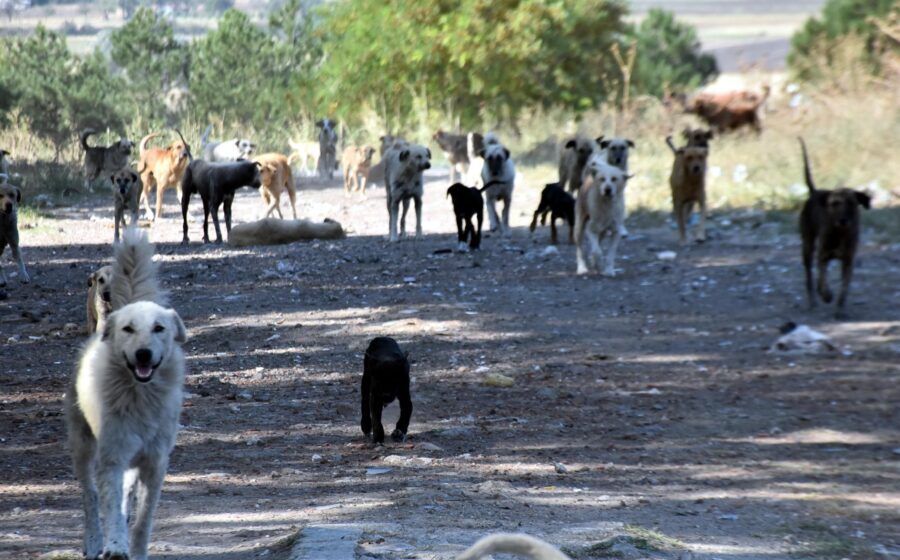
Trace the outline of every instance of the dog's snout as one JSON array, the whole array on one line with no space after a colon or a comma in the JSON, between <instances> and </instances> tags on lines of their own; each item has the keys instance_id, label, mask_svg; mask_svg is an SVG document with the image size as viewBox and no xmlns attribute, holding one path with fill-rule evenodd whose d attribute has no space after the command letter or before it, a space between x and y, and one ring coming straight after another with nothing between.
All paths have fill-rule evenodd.
<instances>
[{"instance_id":1,"label":"dog's snout","mask_svg":"<svg viewBox=\"0 0 900 560\"><path fill-rule=\"evenodd\" d=\"M104 302L111 302L111 292L108 290L101 292L101 297Z\"/></svg>"},{"instance_id":2,"label":"dog's snout","mask_svg":"<svg viewBox=\"0 0 900 560\"><path fill-rule=\"evenodd\" d=\"M145 348L139 348L135 353L135 358L139 365L150 365L152 358L152 350Z\"/></svg>"},{"instance_id":3,"label":"dog's snout","mask_svg":"<svg viewBox=\"0 0 900 560\"><path fill-rule=\"evenodd\" d=\"M8 202L7 202L4 207L5 208L5 212L8 212L6 213L12 212L12 203Z\"/></svg>"},{"instance_id":4,"label":"dog's snout","mask_svg":"<svg viewBox=\"0 0 900 560\"><path fill-rule=\"evenodd\" d=\"M424 165L424 169L426 169L426 170L431 168L431 166L430 162L426 162Z\"/></svg>"}]
</instances>

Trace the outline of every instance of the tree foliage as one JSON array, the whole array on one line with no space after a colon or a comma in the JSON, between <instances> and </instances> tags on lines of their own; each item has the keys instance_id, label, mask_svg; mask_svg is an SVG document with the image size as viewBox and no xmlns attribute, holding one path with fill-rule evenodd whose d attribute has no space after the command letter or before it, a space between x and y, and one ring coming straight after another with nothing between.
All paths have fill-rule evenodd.
<instances>
[{"instance_id":1,"label":"tree foliage","mask_svg":"<svg viewBox=\"0 0 900 560\"><path fill-rule=\"evenodd\" d=\"M114 63L124 70L130 96L137 110L146 118L152 121L162 117L165 110L164 97L169 88L176 84L186 81L186 73L188 66L188 48L176 40L172 23L148 8L140 8L126 24L111 34L111 57Z\"/></svg>"},{"instance_id":2,"label":"tree foliage","mask_svg":"<svg viewBox=\"0 0 900 560\"><path fill-rule=\"evenodd\" d=\"M896 0L828 0L823 10L822 18L809 18L801 29L793 35L788 60L789 67L799 79L814 80L822 77L822 65L828 66L833 62L842 39L849 36L862 38L863 52L858 53L861 60L872 73L878 73L881 54L891 46L881 40L880 34L873 22L874 18L883 18L893 12L900 19L900 7Z\"/></svg>"},{"instance_id":3,"label":"tree foliage","mask_svg":"<svg viewBox=\"0 0 900 560\"><path fill-rule=\"evenodd\" d=\"M652 9L634 31L637 53L632 79L632 84L636 91L661 96L670 87L694 88L715 77L718 72L717 64L713 56L701 52L699 40L694 26L677 21L674 14L660 9Z\"/></svg>"},{"instance_id":4,"label":"tree foliage","mask_svg":"<svg viewBox=\"0 0 900 560\"><path fill-rule=\"evenodd\" d=\"M5 42L3 46L5 60L15 60L15 72L10 73L8 86L13 92L19 117L26 120L33 133L51 142L56 148L57 157L65 143L73 139L79 130L89 126L101 130L108 127L124 134L124 124L118 103L124 86L119 79L110 75L106 62L98 52L84 58L72 56L63 37L39 25L31 36Z\"/></svg>"},{"instance_id":5,"label":"tree foliage","mask_svg":"<svg viewBox=\"0 0 900 560\"><path fill-rule=\"evenodd\" d=\"M388 116L388 122L400 127L416 99L458 117L465 126L480 124L482 119L512 120L529 108L556 105L578 110L588 109L605 99L608 87L607 78L614 70L608 49L628 29L623 19L627 9L619 0L462 0L456 1L348 0L326 5L323 26L328 52L321 79L327 112L352 120L369 108Z\"/></svg>"},{"instance_id":6,"label":"tree foliage","mask_svg":"<svg viewBox=\"0 0 900 560\"><path fill-rule=\"evenodd\" d=\"M189 86L196 114L207 116L215 115L227 121L235 121L240 123L261 122L282 124L289 115L287 100L292 74L290 68L285 66L284 44L252 22L245 13L233 9L225 12L219 23L218 28L192 44Z\"/></svg>"}]
</instances>

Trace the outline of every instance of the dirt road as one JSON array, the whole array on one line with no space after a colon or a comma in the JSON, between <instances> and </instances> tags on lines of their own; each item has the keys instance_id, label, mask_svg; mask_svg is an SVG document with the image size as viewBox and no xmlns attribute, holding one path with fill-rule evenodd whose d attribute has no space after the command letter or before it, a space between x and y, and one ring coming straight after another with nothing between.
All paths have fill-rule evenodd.
<instances>
[{"instance_id":1,"label":"dirt road","mask_svg":"<svg viewBox=\"0 0 900 560\"><path fill-rule=\"evenodd\" d=\"M834 322L828 310L805 311L797 237L749 211L718 216L706 245L680 248L673 230L658 218L633 218L615 279L574 277L574 249L566 244L545 252L548 230L529 236L527 226L539 192L522 187L515 193L512 238L487 237L479 254L435 253L455 246L453 219L443 177L434 176L426 187L424 240L387 244L383 189L348 199L338 187L300 190L300 214L313 219L335 218L351 232L343 241L248 249L201 245L197 223L192 225L192 245L182 248L174 198L165 208L170 219L153 228L165 285L189 329L187 402L158 513L153 549L154 559L224 559L315 557L330 533L356 545L355 558L449 559L480 536L496 530L526 531L566 547L579 558L861 558L889 558L900 554L900 388L899 246L863 245L847 322ZM34 283L21 287L14 278L0 307L0 558L33 558L52 550L79 550L81 525L79 494L66 453L60 402L84 337L82 331L87 275L111 255L111 211L103 201L57 211L21 236ZM408 443L378 447L364 441L358 425L358 386L366 342L376 335L393 335L412 356L414 410ZM782 357L765 352L787 319L808 324L833 336L841 351L832 356ZM235 213L247 222L260 208L257 193L244 193L235 202ZM512 387L484 383L491 373L512 377ZM678 252L673 261L657 258L667 249ZM391 428L397 413L394 404L386 414Z\"/></svg>"}]
</instances>

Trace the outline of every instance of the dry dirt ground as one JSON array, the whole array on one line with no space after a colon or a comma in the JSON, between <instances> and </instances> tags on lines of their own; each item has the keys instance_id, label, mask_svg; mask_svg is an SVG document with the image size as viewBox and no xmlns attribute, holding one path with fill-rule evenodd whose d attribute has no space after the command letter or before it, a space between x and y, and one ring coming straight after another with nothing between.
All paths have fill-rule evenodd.
<instances>
[{"instance_id":1,"label":"dry dirt ground","mask_svg":"<svg viewBox=\"0 0 900 560\"><path fill-rule=\"evenodd\" d=\"M835 322L827 309L805 310L796 235L750 211L719 214L707 244L682 248L663 219L633 217L616 278L574 277L574 247L564 244L546 254L548 230L526 231L539 191L521 186L515 195L511 238L487 237L479 254L435 253L456 246L451 206L444 196L446 176L434 174L427 185L423 239L387 244L383 188L346 198L339 186L304 186L299 195L301 216L338 219L351 232L347 240L244 249L200 244L199 225L191 224L192 244L182 247L174 197L166 206L167 219L153 228L164 284L189 328L187 396L178 440L158 511L152 549L154 559L225 560L298 557L329 558L327 534L349 536L356 559L387 558L449 559L479 537L493 531L526 531L565 547L577 558L890 558L900 556L900 365L900 245L863 244L846 322ZM80 498L66 452L61 400L82 343L87 276L111 256L112 229L110 204L103 199L59 210L21 234L33 282L24 287L13 277L0 313L0 557L21 559L80 548ZM365 344L376 335L393 335L412 356L414 410L409 442L376 447L365 441L359 428L358 395ZM765 352L784 320L808 323L832 336L841 351L829 356L785 357ZM234 204L239 221L250 221L261 208L257 193L244 192ZM485 382L494 373L513 378L512 386L493 386ZM667 249L678 252L674 261L657 258ZM398 412L393 404L387 414L390 431Z\"/></svg>"}]
</instances>

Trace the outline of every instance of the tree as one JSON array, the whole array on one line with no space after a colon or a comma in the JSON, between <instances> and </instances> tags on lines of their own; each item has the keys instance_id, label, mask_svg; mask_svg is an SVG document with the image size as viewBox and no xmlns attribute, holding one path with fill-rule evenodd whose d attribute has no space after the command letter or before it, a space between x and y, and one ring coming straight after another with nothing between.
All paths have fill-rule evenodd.
<instances>
[{"instance_id":1,"label":"tree","mask_svg":"<svg viewBox=\"0 0 900 560\"><path fill-rule=\"evenodd\" d=\"M822 77L822 66L830 66L835 58L838 47L844 38L854 36L861 38L863 49L858 55L871 73L879 73L881 55L889 48L888 43L880 41L881 35L872 19L882 18L893 12L900 19L900 7L895 0L828 0L823 10L822 19L809 18L801 29L794 34L791 41L791 50L788 56L788 65L798 78L806 80L814 80Z\"/></svg>"},{"instance_id":2,"label":"tree","mask_svg":"<svg viewBox=\"0 0 900 560\"><path fill-rule=\"evenodd\" d=\"M673 14L660 9L651 9L643 20L633 31L637 54L632 77L632 85L635 91L658 96L662 96L668 88L675 86L683 88L694 88L717 76L718 70L714 56L702 53L696 31L693 26L677 21Z\"/></svg>"},{"instance_id":3,"label":"tree","mask_svg":"<svg viewBox=\"0 0 900 560\"><path fill-rule=\"evenodd\" d=\"M186 80L186 72L188 65L188 49L176 40L172 24L149 8L140 8L126 24L111 34L111 57L114 63L124 70L130 96L136 105L135 110L151 120L159 119L164 115L165 109L164 99L166 93L173 85Z\"/></svg>"},{"instance_id":4,"label":"tree","mask_svg":"<svg viewBox=\"0 0 900 560\"><path fill-rule=\"evenodd\" d=\"M225 120L240 123L265 122L271 125L284 124L290 113L287 105L288 89L291 79L291 70L280 66L282 58L274 38L252 23L246 14L237 10L227 10L219 22L218 28L191 45L191 67L189 86L196 112L201 116L207 117L215 115Z\"/></svg>"},{"instance_id":5,"label":"tree","mask_svg":"<svg viewBox=\"0 0 900 560\"><path fill-rule=\"evenodd\" d=\"M39 25L31 36L18 39L6 45L10 59L16 61L15 72L10 74L9 86L15 96L19 117L26 120L32 132L54 144L57 160L65 143L73 139L79 130L89 126L98 129L110 128L124 134L124 124L118 104L124 84L110 76L102 55L95 53L81 60L70 53L63 37Z\"/></svg>"},{"instance_id":6,"label":"tree","mask_svg":"<svg viewBox=\"0 0 900 560\"><path fill-rule=\"evenodd\" d=\"M486 116L496 121L511 121L527 109L540 106L564 106L578 111L588 109L605 100L613 67L609 47L626 31L624 3L618 0L462 0L451 2L392 0L348 0L323 6L323 28L328 46L327 63L322 66L321 80L326 108L344 119L356 119L369 108L379 112L391 128L400 128L408 118L414 101L426 107L440 107L467 127L478 126Z\"/></svg>"},{"instance_id":7,"label":"tree","mask_svg":"<svg viewBox=\"0 0 900 560\"><path fill-rule=\"evenodd\" d=\"M312 120L317 110L317 73L324 56L322 38L315 28L314 19L308 4L310 0L286 0L269 14L269 31L276 38L277 72L282 75L289 75L290 79L287 85L287 94L291 112L304 114L307 120Z\"/></svg>"}]
</instances>

